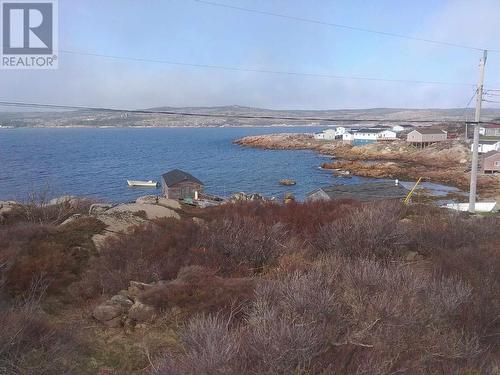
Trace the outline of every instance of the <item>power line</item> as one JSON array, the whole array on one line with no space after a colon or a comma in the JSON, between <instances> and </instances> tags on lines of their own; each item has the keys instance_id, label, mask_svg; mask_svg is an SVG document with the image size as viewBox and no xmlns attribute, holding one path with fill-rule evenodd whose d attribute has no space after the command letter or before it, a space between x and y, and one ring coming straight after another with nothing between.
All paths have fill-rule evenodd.
<instances>
[{"instance_id":1,"label":"power line","mask_svg":"<svg viewBox=\"0 0 500 375\"><path fill-rule=\"evenodd\" d=\"M470 50L482 51L486 48L481 48L457 43L435 40L426 38L422 38L401 34L377 30L343 24L335 23L300 17L271 12L237 6L225 4L217 2L205 0L194 0L192 1L212 6L230 9L257 14L293 20L303 22L344 29L361 32L381 35L384 36L422 42ZM489 49L490 52L500 52L500 49Z\"/></svg>"},{"instance_id":2,"label":"power line","mask_svg":"<svg viewBox=\"0 0 500 375\"><path fill-rule=\"evenodd\" d=\"M335 122L370 123L376 122L393 123L434 123L438 124L449 123L476 123L472 121L427 119L429 120L401 119L394 119L374 118L370 119L348 118L301 117L285 116L249 115L201 113L180 111L141 110L135 109L125 109L98 107L71 105L63 105L39 103L0 101L0 106L28 108L53 109L66 110L85 110L107 112L117 113L150 114L212 118L245 119L276 120L303 121L315 121Z\"/></svg>"},{"instance_id":3,"label":"power line","mask_svg":"<svg viewBox=\"0 0 500 375\"><path fill-rule=\"evenodd\" d=\"M302 72L284 71L250 68L245 68L230 66L193 63L167 60L143 58L132 57L77 51L62 49L59 53L105 58L131 61L138 62L145 62L163 64L201 68L206 68L220 70L246 72L272 74L294 76L300 76L324 78L372 81L396 83L417 84L445 85L452 86L476 86L472 83L458 82L432 81L403 79L390 79L374 77L337 75L313 73Z\"/></svg>"}]
</instances>

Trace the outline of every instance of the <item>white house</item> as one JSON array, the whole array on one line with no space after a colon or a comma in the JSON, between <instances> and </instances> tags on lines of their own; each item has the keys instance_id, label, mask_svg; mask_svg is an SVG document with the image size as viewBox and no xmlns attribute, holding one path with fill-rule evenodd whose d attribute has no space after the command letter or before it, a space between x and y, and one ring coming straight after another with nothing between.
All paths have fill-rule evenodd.
<instances>
[{"instance_id":1,"label":"white house","mask_svg":"<svg viewBox=\"0 0 500 375\"><path fill-rule=\"evenodd\" d=\"M386 129L380 128L364 128L357 131L353 133L353 139L355 144L359 144L372 143L381 140L395 140L397 135L394 131Z\"/></svg>"},{"instance_id":2,"label":"white house","mask_svg":"<svg viewBox=\"0 0 500 375\"><path fill-rule=\"evenodd\" d=\"M342 135L346 132L346 128L344 127L338 127L334 129L327 129L319 133L314 133L314 138L318 140L333 140L337 138L341 138Z\"/></svg>"},{"instance_id":3,"label":"white house","mask_svg":"<svg viewBox=\"0 0 500 375\"><path fill-rule=\"evenodd\" d=\"M342 134L342 140L345 141L352 141L354 140L354 136L353 133L348 132L344 132L346 133Z\"/></svg>"},{"instance_id":4,"label":"white house","mask_svg":"<svg viewBox=\"0 0 500 375\"><path fill-rule=\"evenodd\" d=\"M396 132L392 130L383 130L378 133L377 138L379 140L395 140L397 136Z\"/></svg>"},{"instance_id":5,"label":"white house","mask_svg":"<svg viewBox=\"0 0 500 375\"><path fill-rule=\"evenodd\" d=\"M318 140L334 140L336 135L336 130L334 129L326 129L320 133L316 133L314 134L314 138Z\"/></svg>"},{"instance_id":6,"label":"white house","mask_svg":"<svg viewBox=\"0 0 500 375\"><path fill-rule=\"evenodd\" d=\"M482 140L480 141L479 142L478 149L478 153L483 154L492 151L500 151L500 141L492 141ZM473 144L471 144L471 153L473 150Z\"/></svg>"}]
</instances>

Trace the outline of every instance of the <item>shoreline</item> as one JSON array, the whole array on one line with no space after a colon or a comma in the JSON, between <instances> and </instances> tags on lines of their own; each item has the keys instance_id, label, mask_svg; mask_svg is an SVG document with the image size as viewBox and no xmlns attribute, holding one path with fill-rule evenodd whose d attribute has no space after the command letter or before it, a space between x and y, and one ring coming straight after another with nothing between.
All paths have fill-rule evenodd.
<instances>
[{"instance_id":1,"label":"shoreline","mask_svg":"<svg viewBox=\"0 0 500 375\"><path fill-rule=\"evenodd\" d=\"M234 143L241 146L273 150L312 150L323 156L333 158L328 162L321 163L321 167L327 169L346 171L355 176L386 179L417 180L422 176L422 181L445 184L468 192L470 182L467 168L470 163L468 146L457 140L451 140L430 146L424 149L417 149L401 140L386 142L380 142L359 146L348 145L340 141L329 141L315 140L311 135L303 133L279 133L267 135L249 136L235 140ZM500 175L482 175L478 179L478 192L480 199L491 198L500 201Z\"/></svg>"}]
</instances>

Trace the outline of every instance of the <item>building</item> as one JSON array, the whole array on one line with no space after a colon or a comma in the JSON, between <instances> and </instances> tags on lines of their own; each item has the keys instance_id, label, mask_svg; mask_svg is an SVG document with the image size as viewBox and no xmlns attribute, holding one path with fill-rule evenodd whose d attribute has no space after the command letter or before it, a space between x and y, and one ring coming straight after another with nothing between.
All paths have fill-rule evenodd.
<instances>
[{"instance_id":1,"label":"building","mask_svg":"<svg viewBox=\"0 0 500 375\"><path fill-rule=\"evenodd\" d=\"M353 142L355 145L359 145L372 143L383 140L396 140L396 133L391 130L383 128L363 128L353 132Z\"/></svg>"},{"instance_id":2,"label":"building","mask_svg":"<svg viewBox=\"0 0 500 375\"><path fill-rule=\"evenodd\" d=\"M383 129L385 130L380 131L377 136L377 140L395 140L397 136L396 132L392 131L394 130L387 129Z\"/></svg>"},{"instance_id":3,"label":"building","mask_svg":"<svg viewBox=\"0 0 500 375\"><path fill-rule=\"evenodd\" d=\"M479 129L480 135L487 136L500 136L500 124L487 124L483 126Z\"/></svg>"},{"instance_id":4,"label":"building","mask_svg":"<svg viewBox=\"0 0 500 375\"><path fill-rule=\"evenodd\" d=\"M345 132L347 133L342 134L342 140L348 142L350 142L354 140L354 136L353 133L349 132Z\"/></svg>"},{"instance_id":5,"label":"building","mask_svg":"<svg viewBox=\"0 0 500 375\"><path fill-rule=\"evenodd\" d=\"M484 174L485 173L500 173L500 152L496 151L490 151L481 156L481 168Z\"/></svg>"},{"instance_id":6,"label":"building","mask_svg":"<svg viewBox=\"0 0 500 375\"><path fill-rule=\"evenodd\" d=\"M393 127L392 125L392 130L398 133L406 131L410 131L414 129L414 126L412 125L394 125Z\"/></svg>"},{"instance_id":7,"label":"building","mask_svg":"<svg viewBox=\"0 0 500 375\"><path fill-rule=\"evenodd\" d=\"M198 194L202 192L204 184L199 180L190 174L178 169L174 169L162 175L162 187L165 198L174 199L197 198Z\"/></svg>"},{"instance_id":8,"label":"building","mask_svg":"<svg viewBox=\"0 0 500 375\"><path fill-rule=\"evenodd\" d=\"M343 134L347 132L345 127L338 127L334 129L328 129L323 131L319 133L314 133L314 138L318 140L328 140L341 139Z\"/></svg>"},{"instance_id":9,"label":"building","mask_svg":"<svg viewBox=\"0 0 500 375\"><path fill-rule=\"evenodd\" d=\"M316 201L342 199L352 199L365 202L381 200L401 200L405 198L409 192L409 191L396 181L394 182L379 182L362 184L342 185L334 185L317 189L307 194L306 201Z\"/></svg>"},{"instance_id":10,"label":"building","mask_svg":"<svg viewBox=\"0 0 500 375\"><path fill-rule=\"evenodd\" d=\"M480 140L479 142L478 149L478 153L483 154L492 151L500 151L500 141L496 141ZM471 144L471 153L473 150L473 144Z\"/></svg>"},{"instance_id":11,"label":"building","mask_svg":"<svg viewBox=\"0 0 500 375\"><path fill-rule=\"evenodd\" d=\"M431 144L438 142L445 141L447 138L447 132L443 130L438 129L426 128L420 128L412 131L407 135L407 142L408 142L415 146L421 147L425 147Z\"/></svg>"}]
</instances>

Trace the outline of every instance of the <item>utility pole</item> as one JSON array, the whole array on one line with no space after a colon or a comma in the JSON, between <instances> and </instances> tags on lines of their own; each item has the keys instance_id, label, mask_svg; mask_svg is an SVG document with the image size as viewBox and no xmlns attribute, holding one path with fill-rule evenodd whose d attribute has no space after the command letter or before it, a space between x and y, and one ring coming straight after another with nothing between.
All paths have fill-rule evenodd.
<instances>
[{"instance_id":1,"label":"utility pole","mask_svg":"<svg viewBox=\"0 0 500 375\"><path fill-rule=\"evenodd\" d=\"M471 176L470 183L469 212L474 213L475 211L476 195L478 164L479 131L480 125L480 119L482 102L484 78L484 72L487 56L487 50L483 50L483 57L481 58L479 68L480 68L478 86L477 88L476 99L475 120L472 157Z\"/></svg>"}]
</instances>

